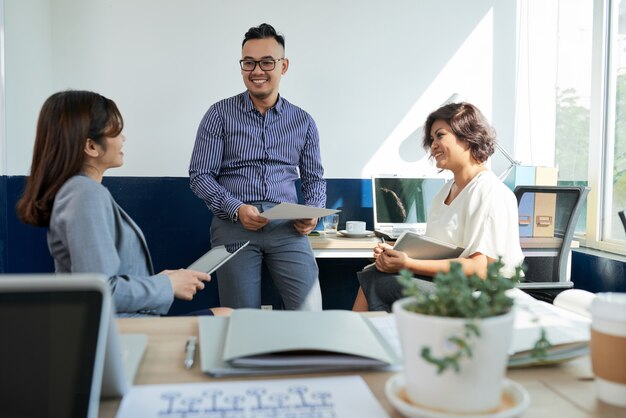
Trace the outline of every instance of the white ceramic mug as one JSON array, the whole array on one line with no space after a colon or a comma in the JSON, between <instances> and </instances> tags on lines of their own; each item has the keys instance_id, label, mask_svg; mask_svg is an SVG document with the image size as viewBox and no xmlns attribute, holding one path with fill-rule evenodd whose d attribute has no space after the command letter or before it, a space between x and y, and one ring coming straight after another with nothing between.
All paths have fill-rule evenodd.
<instances>
[{"instance_id":1,"label":"white ceramic mug","mask_svg":"<svg viewBox=\"0 0 626 418\"><path fill-rule=\"evenodd\" d=\"M607 403L617 406L626 408L626 293L598 293L591 304L592 323L591 328L591 341L590 345L592 365L596 383L596 390L598 398Z\"/></svg>"},{"instance_id":2,"label":"white ceramic mug","mask_svg":"<svg viewBox=\"0 0 626 418\"><path fill-rule=\"evenodd\" d=\"M360 221L347 221L346 224L346 232L350 233L351 234L364 234L366 231L366 222Z\"/></svg>"}]
</instances>

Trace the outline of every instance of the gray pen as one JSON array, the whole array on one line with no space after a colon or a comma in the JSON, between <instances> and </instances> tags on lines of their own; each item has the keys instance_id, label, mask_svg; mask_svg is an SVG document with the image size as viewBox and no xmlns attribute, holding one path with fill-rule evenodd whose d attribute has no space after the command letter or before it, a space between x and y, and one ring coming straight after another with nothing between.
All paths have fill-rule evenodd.
<instances>
[{"instance_id":1,"label":"gray pen","mask_svg":"<svg viewBox=\"0 0 626 418\"><path fill-rule=\"evenodd\" d=\"M197 337L193 336L190 336L187 341L185 348L185 355L184 366L188 369L192 367L194 363L195 352L196 350Z\"/></svg>"}]
</instances>

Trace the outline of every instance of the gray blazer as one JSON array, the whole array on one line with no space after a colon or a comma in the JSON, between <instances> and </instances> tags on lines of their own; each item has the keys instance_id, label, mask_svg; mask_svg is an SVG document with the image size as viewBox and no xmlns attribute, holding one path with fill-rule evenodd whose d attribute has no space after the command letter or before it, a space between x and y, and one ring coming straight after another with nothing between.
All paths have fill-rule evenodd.
<instances>
[{"instance_id":1,"label":"gray blazer","mask_svg":"<svg viewBox=\"0 0 626 418\"><path fill-rule=\"evenodd\" d=\"M55 197L47 236L49 249L55 261L55 271L60 272L81 272L102 273L108 277L116 309L119 316L139 316L162 315L167 313L174 299L173 290L167 275L155 275L146 241L140 229L129 216L117 204L108 190L98 182L84 175L78 175L69 179L61 188Z\"/></svg>"}]
</instances>

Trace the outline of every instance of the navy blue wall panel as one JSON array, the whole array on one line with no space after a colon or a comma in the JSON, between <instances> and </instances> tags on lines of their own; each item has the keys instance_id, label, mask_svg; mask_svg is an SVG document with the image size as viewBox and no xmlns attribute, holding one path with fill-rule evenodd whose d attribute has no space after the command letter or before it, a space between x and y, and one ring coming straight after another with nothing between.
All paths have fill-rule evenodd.
<instances>
[{"instance_id":1,"label":"navy blue wall panel","mask_svg":"<svg viewBox=\"0 0 626 418\"><path fill-rule=\"evenodd\" d=\"M7 179L4 175L0 179L0 272L6 271L7 266L6 266L8 242L7 233L8 224L7 213Z\"/></svg>"},{"instance_id":2,"label":"navy blue wall panel","mask_svg":"<svg viewBox=\"0 0 626 418\"><path fill-rule=\"evenodd\" d=\"M143 231L149 246L156 271L186 267L210 248L210 223L213 216L204 203L191 192L188 178L120 177L108 177L102 181L120 205L135 221ZM11 273L54 272L54 263L47 249L46 228L37 228L18 222L14 208L24 188L25 176L1 177L0 188L0 210L5 212L3 229L0 238L0 248L3 252L0 258L0 272ZM328 207L341 209L340 226L344 226L346 220L366 220L369 229L373 228L371 205L371 180L342 180L328 180ZM320 279L322 283L324 308L349 308L357 289L355 272L364 266L365 260L337 260L332 261L320 261ZM176 314L219 305L217 286L218 277L214 274L214 280L190 302L175 301L171 312ZM266 280L263 290L263 302L280 307L280 300L270 280Z\"/></svg>"},{"instance_id":3,"label":"navy blue wall panel","mask_svg":"<svg viewBox=\"0 0 626 418\"><path fill-rule=\"evenodd\" d=\"M109 189L116 200L131 216L143 230L150 248L156 271L185 267L210 248L210 224L212 216L206 205L189 190L188 178L120 177L109 177L102 182ZM0 235L0 273L51 272L55 269L47 249L46 230L22 224L17 219L14 208L24 186L25 176L0 177L0 215L3 220ZM626 291L626 263L574 250L572 258L572 278L576 288L594 291ZM369 261L362 259L319 259L319 263L324 309L350 309L358 287L355 273ZM365 220L368 228L373 230L371 181L367 179L329 179L327 186L327 207L340 209L340 228L344 227L347 220ZM181 313L218 305L217 282L220 278L216 277L192 302L175 301L172 313ZM263 302L280 307L280 300L270 280L266 280L263 289ZM265 277L270 278L267 271Z\"/></svg>"},{"instance_id":4,"label":"navy blue wall panel","mask_svg":"<svg viewBox=\"0 0 626 418\"><path fill-rule=\"evenodd\" d=\"M590 254L582 251L572 250L572 263L571 268L572 279L575 288L587 290L595 293L600 292L626 292L626 263L608 257L604 257L594 254Z\"/></svg>"},{"instance_id":5,"label":"navy blue wall panel","mask_svg":"<svg viewBox=\"0 0 626 418\"><path fill-rule=\"evenodd\" d=\"M7 246L4 272L9 273L42 273L54 271L53 259L49 254L47 249L46 234L46 229L42 228L38 228L21 223L17 218L15 210L15 206L23 191L25 176L6 177L7 195L6 215L7 225L7 236L6 240Z\"/></svg>"},{"instance_id":6,"label":"navy blue wall panel","mask_svg":"<svg viewBox=\"0 0 626 418\"><path fill-rule=\"evenodd\" d=\"M149 177L145 178L129 177L108 177L103 180L103 184L108 188L116 201L133 219L141 228L149 246L156 272L168 269L184 268L210 249L210 223L213 216L204 203L190 191L188 178L167 178ZM217 290L217 280L214 274L212 281L206 285L204 290L198 293L192 302L175 300L170 313L180 313L220 305Z\"/></svg>"}]
</instances>

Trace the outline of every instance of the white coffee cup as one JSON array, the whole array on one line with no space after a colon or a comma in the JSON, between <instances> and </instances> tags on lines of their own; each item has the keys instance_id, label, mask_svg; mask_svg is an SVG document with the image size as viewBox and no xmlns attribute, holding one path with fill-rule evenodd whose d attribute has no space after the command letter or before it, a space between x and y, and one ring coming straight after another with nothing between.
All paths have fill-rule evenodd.
<instances>
[{"instance_id":1,"label":"white coffee cup","mask_svg":"<svg viewBox=\"0 0 626 418\"><path fill-rule=\"evenodd\" d=\"M591 328L591 341L590 345L592 366L595 377L597 397L608 404L626 408L626 293L598 293L591 304L592 323Z\"/></svg>"},{"instance_id":2,"label":"white coffee cup","mask_svg":"<svg viewBox=\"0 0 626 418\"><path fill-rule=\"evenodd\" d=\"M364 234L366 231L366 222L360 221L347 221L346 224L346 232L350 233L351 234Z\"/></svg>"}]
</instances>

